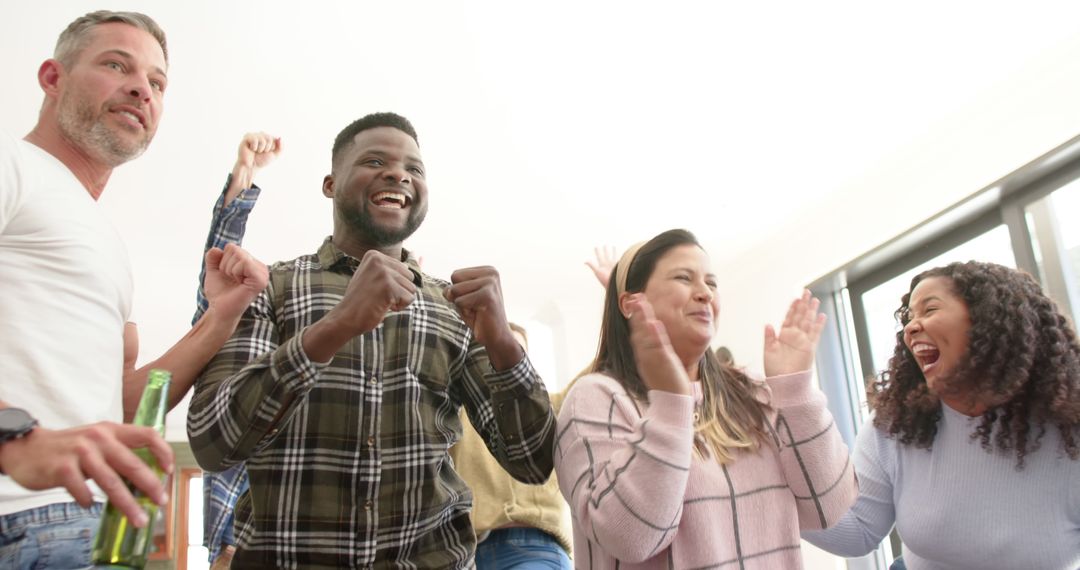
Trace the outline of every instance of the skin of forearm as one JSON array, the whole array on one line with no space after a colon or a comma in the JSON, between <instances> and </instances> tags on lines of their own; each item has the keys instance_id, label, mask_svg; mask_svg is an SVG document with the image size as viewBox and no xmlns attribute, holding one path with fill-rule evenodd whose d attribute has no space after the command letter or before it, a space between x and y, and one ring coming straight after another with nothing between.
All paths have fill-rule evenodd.
<instances>
[{"instance_id":1,"label":"skin of forearm","mask_svg":"<svg viewBox=\"0 0 1080 570\"><path fill-rule=\"evenodd\" d=\"M507 370L518 364L524 357L524 351L518 342L512 336L509 336L497 342L492 342L485 346L486 351L490 362L494 370L499 371Z\"/></svg>"},{"instance_id":2,"label":"skin of forearm","mask_svg":"<svg viewBox=\"0 0 1080 570\"><path fill-rule=\"evenodd\" d=\"M364 333L356 331L337 322L331 313L305 329L301 342L304 352L312 362L329 362L333 357L350 339Z\"/></svg>"},{"instance_id":3,"label":"skin of forearm","mask_svg":"<svg viewBox=\"0 0 1080 570\"><path fill-rule=\"evenodd\" d=\"M224 206L226 206L239 194L241 190L251 187L253 183L255 175L255 169L246 166L238 162L234 167L230 184L226 191L225 195Z\"/></svg>"},{"instance_id":4,"label":"skin of forearm","mask_svg":"<svg viewBox=\"0 0 1080 570\"><path fill-rule=\"evenodd\" d=\"M172 377L169 393L169 409L175 407L183 398L191 387L201 371L230 337L239 321L240 315L231 318L221 315L211 306L187 334L160 357L138 369L127 373L124 378L124 420L129 423L133 418L146 383L149 370L155 368L163 369L169 371Z\"/></svg>"}]
</instances>

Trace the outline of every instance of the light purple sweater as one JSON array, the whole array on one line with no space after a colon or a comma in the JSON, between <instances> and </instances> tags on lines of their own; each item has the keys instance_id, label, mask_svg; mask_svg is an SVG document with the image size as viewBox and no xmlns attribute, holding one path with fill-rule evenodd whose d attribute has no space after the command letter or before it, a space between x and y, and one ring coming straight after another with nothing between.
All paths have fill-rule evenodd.
<instances>
[{"instance_id":1,"label":"light purple sweater","mask_svg":"<svg viewBox=\"0 0 1080 570\"><path fill-rule=\"evenodd\" d=\"M852 504L859 493L847 451L825 405L824 395L811 384L809 372L766 379L758 398L771 403L770 440L753 453L741 453L728 466L692 453L694 398L658 391L649 391L650 404L634 402L615 379L596 373L580 378L567 395L559 417L555 461L560 487L573 512L575 564L579 568L632 570L636 569L717 567L743 569L802 568L799 531L832 525Z\"/></svg>"},{"instance_id":2,"label":"light purple sweater","mask_svg":"<svg viewBox=\"0 0 1080 570\"><path fill-rule=\"evenodd\" d=\"M1015 453L987 452L971 435L981 421L944 406L931 450L901 444L868 422L857 436L854 461L862 492L855 506L832 529L805 533L804 539L835 554L854 557L871 552L888 534L895 523L904 544L903 557L908 570L957 570L975 568L982 570L1074 570L1080 567L1080 461L1071 460L1060 451L1061 433L1051 425L1041 440L1041 448L1027 455L1024 469L1017 471Z\"/></svg>"}]
</instances>

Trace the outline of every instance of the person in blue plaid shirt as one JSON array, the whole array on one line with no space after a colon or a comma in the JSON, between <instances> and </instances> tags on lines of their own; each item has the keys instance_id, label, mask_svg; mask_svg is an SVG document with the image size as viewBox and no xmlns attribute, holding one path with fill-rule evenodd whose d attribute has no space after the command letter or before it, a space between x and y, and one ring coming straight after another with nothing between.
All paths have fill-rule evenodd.
<instances>
[{"instance_id":1,"label":"person in blue plaid shirt","mask_svg":"<svg viewBox=\"0 0 1080 570\"><path fill-rule=\"evenodd\" d=\"M237 160L213 209L213 214L205 249L223 248L230 243L241 245L246 229L247 220L262 190L253 183L257 172L277 158L281 151L281 139L265 133L247 133L239 145ZM221 472L205 472L203 479L204 502L203 506L204 544L208 549L212 570L229 567L235 549L233 533L233 510L239 496L248 490L248 479L243 465L239 464ZM206 268L203 264L197 290L197 307L192 323L197 321L209 305L202 286Z\"/></svg>"},{"instance_id":2,"label":"person in blue plaid shirt","mask_svg":"<svg viewBox=\"0 0 1080 570\"><path fill-rule=\"evenodd\" d=\"M497 271L487 266L458 269L447 282L425 274L402 242L418 228L427 212L426 174L414 129L403 116L379 112L349 124L334 141L331 172L323 181L322 193L334 203L334 231L314 253L271 266L271 283L248 309L237 330L199 378L187 420L194 456L206 470L220 471L243 462L250 482L235 508L236 551L232 568L383 568L387 567L466 568L473 566L475 537L469 518L471 493L456 472L447 451L461 436L461 406L504 470L523 482L542 483L551 474L554 419L545 386L509 329Z\"/></svg>"}]
</instances>

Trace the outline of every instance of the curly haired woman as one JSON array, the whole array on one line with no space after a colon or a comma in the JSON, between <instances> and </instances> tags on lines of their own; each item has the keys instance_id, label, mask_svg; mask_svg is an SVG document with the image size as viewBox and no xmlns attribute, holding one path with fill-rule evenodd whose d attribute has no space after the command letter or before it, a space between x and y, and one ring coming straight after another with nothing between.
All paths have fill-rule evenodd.
<instances>
[{"instance_id":1,"label":"curly haired woman","mask_svg":"<svg viewBox=\"0 0 1080 570\"><path fill-rule=\"evenodd\" d=\"M1029 274L990 263L967 262L931 269L915 277L896 314L903 326L887 371L868 389L874 417L856 440L855 463L861 489L857 503L833 529L803 533L807 540L838 555L857 556L871 552L895 524L904 544L902 560L909 570L956 568L1005 569L1077 569L1080 563L1080 345L1067 320Z\"/></svg>"}]
</instances>

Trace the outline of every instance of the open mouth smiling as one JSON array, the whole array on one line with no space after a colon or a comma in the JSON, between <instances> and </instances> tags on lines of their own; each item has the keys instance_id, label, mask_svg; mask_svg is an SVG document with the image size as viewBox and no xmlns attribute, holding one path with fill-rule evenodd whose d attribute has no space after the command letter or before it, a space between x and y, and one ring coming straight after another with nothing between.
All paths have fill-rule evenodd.
<instances>
[{"instance_id":1,"label":"open mouth smiling","mask_svg":"<svg viewBox=\"0 0 1080 570\"><path fill-rule=\"evenodd\" d=\"M919 341L912 344L910 350L919 365L921 370L925 373L933 369L937 364L940 357L940 352L938 348L926 342Z\"/></svg>"},{"instance_id":2,"label":"open mouth smiling","mask_svg":"<svg viewBox=\"0 0 1080 570\"><path fill-rule=\"evenodd\" d=\"M382 191L373 195L370 200L373 204L381 208L398 209L404 209L411 205L412 200L408 195L401 192L387 191Z\"/></svg>"}]
</instances>

